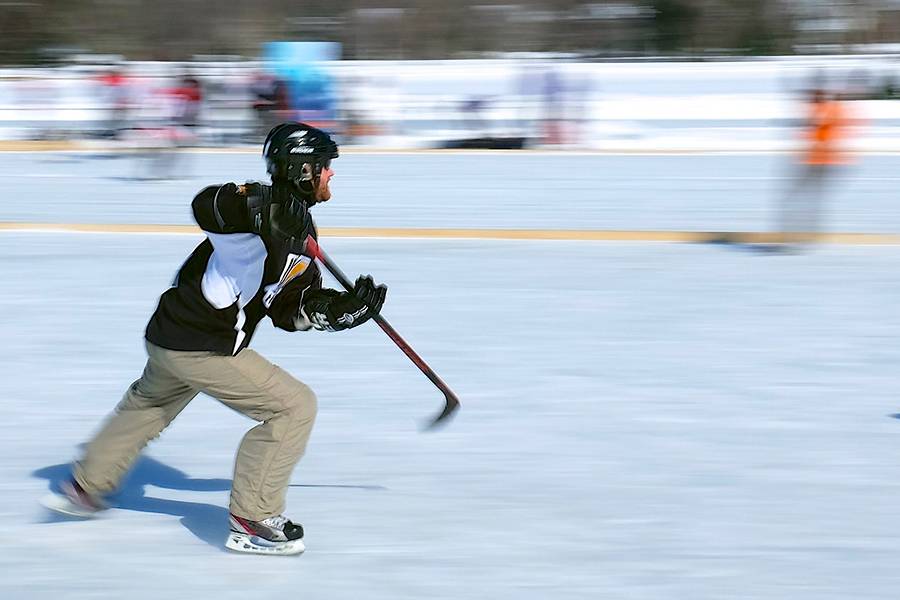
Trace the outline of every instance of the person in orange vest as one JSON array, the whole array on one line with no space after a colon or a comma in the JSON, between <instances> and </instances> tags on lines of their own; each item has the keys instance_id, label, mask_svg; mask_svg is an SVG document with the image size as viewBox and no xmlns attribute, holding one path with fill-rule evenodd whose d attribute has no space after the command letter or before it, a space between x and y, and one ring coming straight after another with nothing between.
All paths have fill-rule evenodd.
<instances>
[{"instance_id":1,"label":"person in orange vest","mask_svg":"<svg viewBox=\"0 0 900 600\"><path fill-rule=\"evenodd\" d=\"M781 213L781 223L782 241L789 243L814 241L821 234L824 196L836 170L849 161L844 145L849 132L850 121L845 103L840 100L836 94L830 94L819 86L812 91L808 102L807 117L804 128L804 145L799 173L783 203Z\"/></svg>"}]
</instances>

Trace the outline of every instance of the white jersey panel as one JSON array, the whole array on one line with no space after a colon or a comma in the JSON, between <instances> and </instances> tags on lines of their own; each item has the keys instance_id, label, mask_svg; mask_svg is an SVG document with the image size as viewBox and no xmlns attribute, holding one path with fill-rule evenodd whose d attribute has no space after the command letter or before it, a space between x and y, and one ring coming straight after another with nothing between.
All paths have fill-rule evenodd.
<instances>
[{"instance_id":1,"label":"white jersey panel","mask_svg":"<svg viewBox=\"0 0 900 600\"><path fill-rule=\"evenodd\" d=\"M259 236L249 233L221 234L207 232L207 236L214 248L201 282L201 289L206 300L216 309L224 309L238 302L238 308L243 309L253 298L259 290L262 283L267 252L263 241Z\"/></svg>"}]
</instances>

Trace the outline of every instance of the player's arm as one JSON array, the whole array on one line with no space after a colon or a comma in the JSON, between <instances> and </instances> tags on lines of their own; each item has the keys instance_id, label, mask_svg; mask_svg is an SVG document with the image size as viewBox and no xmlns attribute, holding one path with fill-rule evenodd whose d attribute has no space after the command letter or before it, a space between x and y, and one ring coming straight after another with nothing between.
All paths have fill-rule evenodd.
<instances>
[{"instance_id":1,"label":"player's arm","mask_svg":"<svg viewBox=\"0 0 900 600\"><path fill-rule=\"evenodd\" d=\"M269 236L278 239L285 239L303 234L312 224L307 208L288 193L275 194L271 186L254 182L238 186L233 183L207 187L196 196L192 204L195 220L202 229L209 233L253 233L264 237Z\"/></svg>"},{"instance_id":2,"label":"player's arm","mask_svg":"<svg viewBox=\"0 0 900 600\"><path fill-rule=\"evenodd\" d=\"M371 276L359 276L352 292L342 292L327 288L311 290L303 296L301 307L301 312L315 329L328 331L340 331L358 326L379 314L386 297L387 287L382 284L377 286Z\"/></svg>"},{"instance_id":3,"label":"player's arm","mask_svg":"<svg viewBox=\"0 0 900 600\"><path fill-rule=\"evenodd\" d=\"M302 309L304 299L307 294L322 289L322 277L317 266L313 261L300 276L292 280L277 294L268 308L267 313L275 326L286 331L305 331L312 328L313 324L306 316Z\"/></svg>"},{"instance_id":4,"label":"player's arm","mask_svg":"<svg viewBox=\"0 0 900 600\"><path fill-rule=\"evenodd\" d=\"M288 331L307 330L314 328L318 330L338 331L355 327L365 322L380 312L386 296L387 288L383 285L376 285L370 276L358 278L353 294L321 287L321 275L314 262L301 276L293 280L276 296L268 310L268 314L275 326Z\"/></svg>"},{"instance_id":5,"label":"player's arm","mask_svg":"<svg viewBox=\"0 0 900 600\"><path fill-rule=\"evenodd\" d=\"M221 185L208 186L195 196L192 205L194 217L199 226L206 232L226 234L233 233L253 233L251 226L251 214L248 201L247 186L238 186L232 182ZM260 184L254 184L261 188Z\"/></svg>"}]
</instances>

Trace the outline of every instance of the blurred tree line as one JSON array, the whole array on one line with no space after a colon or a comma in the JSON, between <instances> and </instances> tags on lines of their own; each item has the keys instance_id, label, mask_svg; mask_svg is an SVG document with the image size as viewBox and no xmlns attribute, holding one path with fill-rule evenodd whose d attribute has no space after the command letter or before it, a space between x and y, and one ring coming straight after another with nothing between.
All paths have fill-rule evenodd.
<instances>
[{"instance_id":1,"label":"blurred tree line","mask_svg":"<svg viewBox=\"0 0 900 600\"><path fill-rule=\"evenodd\" d=\"M450 3L440 0L239 0L228 2L202 0L29 0L0 2L0 63L22 64L46 62L75 54L111 54L139 60L185 60L200 55L258 57L263 43L272 40L324 40L341 42L348 59L397 59L473 57L512 52L543 52L570 53L587 57L790 54L802 47L811 51L840 48L853 44L900 42L900 8L894 0L620 0L593 2L570 0L486 0Z\"/></svg>"}]
</instances>

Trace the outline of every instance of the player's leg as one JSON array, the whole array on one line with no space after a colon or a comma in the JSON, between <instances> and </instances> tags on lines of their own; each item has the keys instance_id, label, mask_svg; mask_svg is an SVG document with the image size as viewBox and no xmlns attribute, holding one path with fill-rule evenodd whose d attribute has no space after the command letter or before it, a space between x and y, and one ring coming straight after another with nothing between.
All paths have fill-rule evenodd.
<instances>
[{"instance_id":1,"label":"player's leg","mask_svg":"<svg viewBox=\"0 0 900 600\"><path fill-rule=\"evenodd\" d=\"M281 514L284 509L286 492L291 473L304 452L314 423L317 409L316 397L309 387L250 349L244 349L236 356L221 356L201 361L185 355L174 360L179 376L233 409L259 422L244 436L237 454L231 500L231 511L242 518L257 521Z\"/></svg>"},{"instance_id":2,"label":"player's leg","mask_svg":"<svg viewBox=\"0 0 900 600\"><path fill-rule=\"evenodd\" d=\"M83 455L75 464L74 475L75 482L89 495L102 495L115 489L138 455L148 442L159 435L184 408L198 392L195 388L181 380L168 368L165 355L155 346L147 344L149 357L141 377L130 386L122 399L94 437L88 443Z\"/></svg>"},{"instance_id":3,"label":"player's leg","mask_svg":"<svg viewBox=\"0 0 900 600\"><path fill-rule=\"evenodd\" d=\"M317 407L316 398L310 388L252 350L244 349L236 356L222 356L201 360L188 356L179 356L173 362L178 368L179 375L235 410L260 422L244 436L239 448L235 465L230 507L231 531L226 539L226 547L234 551L267 554L297 554L304 551L303 528L283 516L287 488L292 471L304 452L315 419Z\"/></svg>"}]
</instances>

